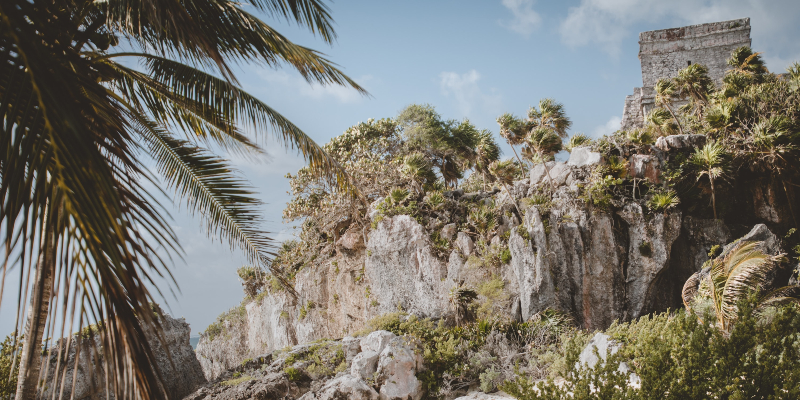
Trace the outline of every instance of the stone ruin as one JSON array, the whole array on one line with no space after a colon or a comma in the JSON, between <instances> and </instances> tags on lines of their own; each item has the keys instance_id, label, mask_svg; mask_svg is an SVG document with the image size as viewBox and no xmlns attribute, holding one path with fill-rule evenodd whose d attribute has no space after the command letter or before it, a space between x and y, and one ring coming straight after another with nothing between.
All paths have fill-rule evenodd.
<instances>
[{"instance_id":1,"label":"stone ruin","mask_svg":"<svg viewBox=\"0 0 800 400\"><path fill-rule=\"evenodd\" d=\"M710 77L719 83L729 67L726 62L733 50L739 47L751 45L749 17L734 20L643 32L639 34L639 42L640 46L639 57L641 63L643 86L635 89L632 95L626 96L621 124L621 129L626 130L643 127L645 117L654 107L654 86L660 78L675 78L680 70L694 63L702 64L708 67Z\"/></svg>"}]
</instances>

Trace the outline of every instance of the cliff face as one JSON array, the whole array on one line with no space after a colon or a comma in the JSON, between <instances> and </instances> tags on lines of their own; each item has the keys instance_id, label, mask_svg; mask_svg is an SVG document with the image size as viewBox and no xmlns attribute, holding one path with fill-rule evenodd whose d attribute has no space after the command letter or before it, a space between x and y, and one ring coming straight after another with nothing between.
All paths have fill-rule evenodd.
<instances>
[{"instance_id":1,"label":"cliff face","mask_svg":"<svg viewBox=\"0 0 800 400\"><path fill-rule=\"evenodd\" d=\"M508 249L511 258L491 271L477 261L482 256L472 237L450 225L425 227L408 215L381 217L372 212L373 229L368 232L347 232L337 243L337 255L304 268L294 277L299 299L277 290L245 305L246 318L227 322L224 334L202 337L196 352L207 379L217 378L220 373L248 359L288 346L324 338L339 338L363 329L371 318L400 310L423 317L453 319L450 290L459 285L479 288L491 279L498 283L493 293L479 291L481 302L489 303L488 315L523 320L549 308L569 313L582 328L603 329L616 320L629 320L651 312L681 307L680 290L687 278L702 267L712 246L726 244L731 238L753 226L726 226L722 221L684 217L680 211L648 212L639 201L629 201L604 210L588 206L579 197L581 183L591 166L575 163L551 165L551 177L557 186L547 207L520 201L541 186L550 184L539 167L533 169L530 180L516 182L512 189L514 200L504 192L475 196L450 193L456 198L490 202L506 212L491 236L483 238L482 248ZM448 241L450 249L444 256L431 238L433 230ZM766 216L781 211L765 202L753 201ZM643 167L641 174L656 173ZM512 212L517 203L521 213Z\"/></svg>"},{"instance_id":2,"label":"cliff face","mask_svg":"<svg viewBox=\"0 0 800 400\"><path fill-rule=\"evenodd\" d=\"M106 378L103 366L99 336L83 337L79 333L68 339L61 340L53 351L49 360L44 360L42 368L46 368L47 374L45 390L41 394L41 398L76 399L106 399ZM145 335L156 357L157 366L161 373L165 389L169 399L180 399L196 390L201 385L206 382L202 369L189 342L190 332L189 325L182 319L175 319L164 313L160 319L165 340L163 344L152 331L146 330ZM56 380L54 372L60 360L63 375ZM66 349L68 344L68 350L66 357L58 358L59 349ZM74 381L75 386L74 397L71 397L70 389ZM110 398L114 398L113 393L109 393Z\"/></svg>"}]
</instances>

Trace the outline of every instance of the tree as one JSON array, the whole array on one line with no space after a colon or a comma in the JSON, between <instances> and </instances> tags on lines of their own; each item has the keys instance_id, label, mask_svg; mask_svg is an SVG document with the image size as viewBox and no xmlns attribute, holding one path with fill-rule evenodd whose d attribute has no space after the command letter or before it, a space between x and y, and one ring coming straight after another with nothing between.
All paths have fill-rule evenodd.
<instances>
[{"instance_id":1,"label":"tree","mask_svg":"<svg viewBox=\"0 0 800 400\"><path fill-rule=\"evenodd\" d=\"M542 162L549 180L552 186L553 181L549 173L549 169L547 165L548 158L553 156L556 153L562 149L562 142L560 137L552 130L542 127L537 127L530 132L527 139L527 146L526 150L530 155L532 153L536 155L541 162Z\"/></svg>"},{"instance_id":2,"label":"tree","mask_svg":"<svg viewBox=\"0 0 800 400\"><path fill-rule=\"evenodd\" d=\"M567 130L571 127L572 123L566 114L563 104L549 98L539 100L539 108L531 107L528 112L528 118L534 127L545 128L555 133L561 138L567 138Z\"/></svg>"},{"instance_id":3,"label":"tree","mask_svg":"<svg viewBox=\"0 0 800 400\"><path fill-rule=\"evenodd\" d=\"M397 118L398 123L402 128L409 150L425 153L429 156L433 164L439 171L447 187L454 187L463 176L463 172L470 167L470 163L474 158L475 148L479 140L479 131L467 120L459 122L454 120L443 120L435 110L433 106L412 104L401 111Z\"/></svg>"},{"instance_id":4,"label":"tree","mask_svg":"<svg viewBox=\"0 0 800 400\"><path fill-rule=\"evenodd\" d=\"M737 304L747 299L751 292L758 292L754 312L759 313L768 307L793 302L800 304L800 286L787 286L765 292L763 290L770 273L786 260L784 253L774 256L766 255L760 248L764 242L744 241L736 244L728 253L709 261L709 269L697 272L688 279L682 290L682 298L687 309L702 307L704 303L709 303L716 319L717 325L724 332L728 332L735 322L739 312Z\"/></svg>"},{"instance_id":5,"label":"tree","mask_svg":"<svg viewBox=\"0 0 800 400\"><path fill-rule=\"evenodd\" d=\"M675 84L682 96L690 98L690 103L696 115L701 119L704 107L708 105L708 96L714 89L714 82L708 75L708 69L705 65L699 64L692 64L679 71L678 75L674 79Z\"/></svg>"},{"instance_id":6,"label":"tree","mask_svg":"<svg viewBox=\"0 0 800 400\"><path fill-rule=\"evenodd\" d=\"M479 140L476 146L474 163L475 171L481 173L483 182L483 189L486 190L485 185L487 181L489 169L489 165L493 162L499 160L502 151L495 140L491 132L487 130L484 130L479 133Z\"/></svg>"},{"instance_id":7,"label":"tree","mask_svg":"<svg viewBox=\"0 0 800 400\"><path fill-rule=\"evenodd\" d=\"M728 165L728 154L724 146L718 142L710 141L701 148L697 148L689 160L692 164L700 168L697 178L698 182L703 176L707 176L709 180L712 198L712 203L714 219L718 219L715 198L715 180L723 176L726 172Z\"/></svg>"},{"instance_id":8,"label":"tree","mask_svg":"<svg viewBox=\"0 0 800 400\"><path fill-rule=\"evenodd\" d=\"M106 371L114 371L111 387L116 397L154 398L164 396L153 353L142 332L145 326L161 329L149 306L154 299L147 286L155 276L171 276L159 248L175 254L181 248L157 201L145 188L156 179L140 159L152 157L166 186L204 219L208 232L245 251L252 264L271 269L272 240L259 229L259 203L248 184L224 160L205 149L204 145L217 145L229 151L251 155L263 153L255 138L243 133L248 129L271 132L281 143L298 148L316 172L337 182L338 188L356 193L343 169L295 125L239 87L229 62L257 62L274 68L287 62L309 82L344 85L367 93L319 53L293 43L243 8L249 7L307 28L330 44L336 38L328 8L318 0L258 1L201 0L196 2L55 0L50 2L11 0L0 3L0 114L3 124L3 140L0 225L4 226L5 264L16 263L33 279L16 398L34 399L39 381L40 346L46 324L72 330L73 316L81 327L92 320L104 321L101 336ZM64 313L59 324L53 304L63 303ZM130 68L119 59L139 61L141 69ZM121 41L126 42L126 52L114 52ZM24 303L18 304L18 313L25 313Z\"/></svg>"},{"instance_id":9,"label":"tree","mask_svg":"<svg viewBox=\"0 0 800 400\"><path fill-rule=\"evenodd\" d=\"M593 142L591 138L586 135L582 133L578 133L571 136L570 137L566 146L565 145L565 149L570 152L574 149L578 147L587 146L591 145Z\"/></svg>"},{"instance_id":10,"label":"tree","mask_svg":"<svg viewBox=\"0 0 800 400\"><path fill-rule=\"evenodd\" d=\"M529 129L526 127L524 122L510 113L506 113L497 118L497 122L500 126L500 134L507 142L511 148L520 164L524 165L521 158L518 155L514 146L524 144Z\"/></svg>"},{"instance_id":11,"label":"tree","mask_svg":"<svg viewBox=\"0 0 800 400\"><path fill-rule=\"evenodd\" d=\"M494 161L489 165L488 170L503 187L514 204L519 214L519 208L513 195L510 191L507 185L512 184L519 171L519 167L510 159L502 161Z\"/></svg>"},{"instance_id":12,"label":"tree","mask_svg":"<svg viewBox=\"0 0 800 400\"><path fill-rule=\"evenodd\" d=\"M654 87L655 91L655 96L654 100L656 105L666 107L678 127L680 134L684 134L681 124L671 107L674 98L677 93L676 85L670 79L659 79Z\"/></svg>"}]
</instances>

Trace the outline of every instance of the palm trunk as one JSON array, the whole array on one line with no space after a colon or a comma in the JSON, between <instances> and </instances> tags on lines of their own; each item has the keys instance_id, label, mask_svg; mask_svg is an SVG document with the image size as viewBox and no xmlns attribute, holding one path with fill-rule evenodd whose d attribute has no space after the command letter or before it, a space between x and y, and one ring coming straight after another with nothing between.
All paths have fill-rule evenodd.
<instances>
[{"instance_id":1,"label":"palm trunk","mask_svg":"<svg viewBox=\"0 0 800 400\"><path fill-rule=\"evenodd\" d=\"M519 162L520 162L521 167L524 167L525 164L522 161L516 151L513 145L509 143L511 148Z\"/></svg>"},{"instance_id":2,"label":"palm trunk","mask_svg":"<svg viewBox=\"0 0 800 400\"><path fill-rule=\"evenodd\" d=\"M715 201L715 191L714 182L713 178L710 178L710 182L712 193L712 206L715 220L719 218L717 218L717 213Z\"/></svg>"},{"instance_id":3,"label":"palm trunk","mask_svg":"<svg viewBox=\"0 0 800 400\"><path fill-rule=\"evenodd\" d=\"M682 127L677 117L674 113L671 108L668 104L664 103L667 109L670 113L678 126L680 134L684 134Z\"/></svg>"},{"instance_id":4,"label":"palm trunk","mask_svg":"<svg viewBox=\"0 0 800 400\"><path fill-rule=\"evenodd\" d=\"M547 161L545 160L544 159L542 154L540 153L542 152L538 152L538 153L540 160L542 160L544 168L546 172L546 174L550 183L551 187L555 185L554 184L553 180L550 175L548 166L547 165Z\"/></svg>"},{"instance_id":5,"label":"palm trunk","mask_svg":"<svg viewBox=\"0 0 800 400\"><path fill-rule=\"evenodd\" d=\"M24 343L22 349L18 375L18 379L15 400L32 400L36 398L42 359L41 346L52 293L52 286L55 263L56 241L53 227L47 227L42 249L39 254L34 281L34 285L28 311Z\"/></svg>"},{"instance_id":6,"label":"palm trunk","mask_svg":"<svg viewBox=\"0 0 800 400\"><path fill-rule=\"evenodd\" d=\"M504 187L507 192L519 215L522 217L522 214L517 204L516 200L513 195L510 191L505 183L501 181L502 186Z\"/></svg>"}]
</instances>

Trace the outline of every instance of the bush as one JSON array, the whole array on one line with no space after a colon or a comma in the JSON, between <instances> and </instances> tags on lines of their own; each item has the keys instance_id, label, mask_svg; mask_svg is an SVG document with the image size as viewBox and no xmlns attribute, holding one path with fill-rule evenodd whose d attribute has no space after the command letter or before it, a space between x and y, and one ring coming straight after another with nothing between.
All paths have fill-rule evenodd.
<instances>
[{"instance_id":1,"label":"bush","mask_svg":"<svg viewBox=\"0 0 800 400\"><path fill-rule=\"evenodd\" d=\"M17 382L17 374L12 372L12 365L19 366L20 362L22 342L21 344L21 337L16 339L18 340L16 356L14 354L14 334L7 336L4 341L0 345L0 399L4 399L13 398L16 392Z\"/></svg>"},{"instance_id":2,"label":"bush","mask_svg":"<svg viewBox=\"0 0 800 400\"><path fill-rule=\"evenodd\" d=\"M553 379L535 384L525 376L518 376L514 381L506 382L501 388L519 399L687 399L795 399L800 398L800 328L800 315L796 306L780 308L769 320L757 319L753 313L753 297L740 304L738 322L727 335L702 320L713 322L713 318L700 319L696 315L682 311L672 315L664 314L610 327L607 332L623 345L620 351L609 357L606 363L593 370L578 366L578 358L583 345L573 341L568 343L566 353L566 381L557 385ZM628 384L626 375L617 372L622 360L641 378L641 389Z\"/></svg>"}]
</instances>

